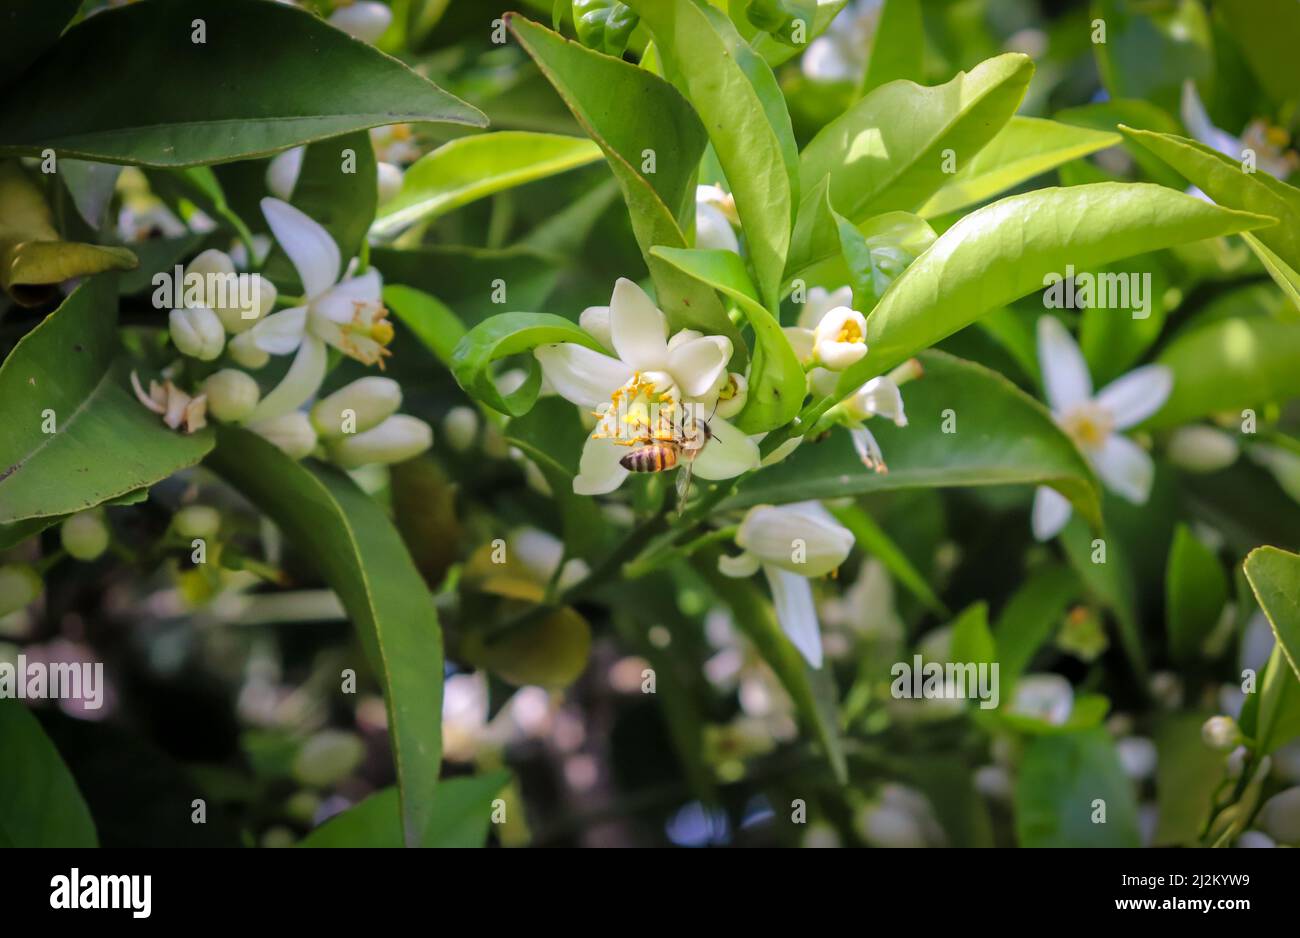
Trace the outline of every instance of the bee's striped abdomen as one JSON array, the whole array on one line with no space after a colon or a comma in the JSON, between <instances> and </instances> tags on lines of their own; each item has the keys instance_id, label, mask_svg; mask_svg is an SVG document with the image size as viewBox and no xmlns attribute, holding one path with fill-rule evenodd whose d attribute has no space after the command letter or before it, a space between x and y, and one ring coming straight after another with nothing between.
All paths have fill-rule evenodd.
<instances>
[{"instance_id":1,"label":"bee's striped abdomen","mask_svg":"<svg viewBox=\"0 0 1300 938\"><path fill-rule=\"evenodd\" d=\"M620 465L632 472L645 473L665 471L676 466L678 461L677 447L672 445L658 444L651 444L637 448L620 459Z\"/></svg>"}]
</instances>

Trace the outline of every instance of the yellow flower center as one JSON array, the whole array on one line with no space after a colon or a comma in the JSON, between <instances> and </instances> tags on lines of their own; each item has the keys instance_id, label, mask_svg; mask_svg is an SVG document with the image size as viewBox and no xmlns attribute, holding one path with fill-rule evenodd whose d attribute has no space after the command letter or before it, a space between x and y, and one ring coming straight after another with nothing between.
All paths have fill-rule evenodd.
<instances>
[{"instance_id":1,"label":"yellow flower center","mask_svg":"<svg viewBox=\"0 0 1300 938\"><path fill-rule=\"evenodd\" d=\"M1086 449L1095 449L1101 446L1114 429L1114 422L1109 413L1091 402L1078 405L1063 415L1060 421L1063 430L1080 446Z\"/></svg>"},{"instance_id":2,"label":"yellow flower center","mask_svg":"<svg viewBox=\"0 0 1300 938\"><path fill-rule=\"evenodd\" d=\"M845 321L836 339L837 342L844 343L861 343L864 339L863 334L856 320L850 318Z\"/></svg>"}]
</instances>

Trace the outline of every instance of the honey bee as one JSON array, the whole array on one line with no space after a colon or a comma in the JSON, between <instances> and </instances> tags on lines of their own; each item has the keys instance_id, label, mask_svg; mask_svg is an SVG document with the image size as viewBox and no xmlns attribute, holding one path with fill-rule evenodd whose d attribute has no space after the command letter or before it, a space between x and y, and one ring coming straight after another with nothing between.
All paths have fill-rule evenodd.
<instances>
[{"instance_id":1,"label":"honey bee","mask_svg":"<svg viewBox=\"0 0 1300 938\"><path fill-rule=\"evenodd\" d=\"M650 473L666 471L681 466L676 482L679 510L684 504L689 490L693 461L714 436L707 420L695 419L693 433L686 434L681 426L674 427L671 432L659 432L631 441L638 446L620 459L620 465L632 473Z\"/></svg>"}]
</instances>

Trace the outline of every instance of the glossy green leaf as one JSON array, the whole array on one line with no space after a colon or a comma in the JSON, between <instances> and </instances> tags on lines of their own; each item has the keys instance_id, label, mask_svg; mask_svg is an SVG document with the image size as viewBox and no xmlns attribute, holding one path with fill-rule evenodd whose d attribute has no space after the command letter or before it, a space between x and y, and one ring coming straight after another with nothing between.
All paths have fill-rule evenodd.
<instances>
[{"instance_id":1,"label":"glossy green leaf","mask_svg":"<svg viewBox=\"0 0 1300 938\"><path fill-rule=\"evenodd\" d=\"M949 612L929 584L926 578L914 565L907 555L869 513L856 504L842 505L830 504L826 506L838 521L852 532L856 547L867 555L880 561L899 583L911 592L930 610L940 615L947 616Z\"/></svg>"},{"instance_id":2,"label":"glossy green leaf","mask_svg":"<svg viewBox=\"0 0 1300 938\"><path fill-rule=\"evenodd\" d=\"M667 82L645 69L591 51L521 17L507 15L510 28L606 158L627 202L633 231L654 280L658 302L675 328L694 328L709 334L727 335L738 350L744 346L712 291L649 254L656 245L685 249L694 214L695 173L708 137L689 103ZM643 171L652 164L656 172Z\"/></svg>"},{"instance_id":3,"label":"glossy green leaf","mask_svg":"<svg viewBox=\"0 0 1300 938\"><path fill-rule=\"evenodd\" d=\"M1170 713L1161 717L1153 736L1157 751L1156 778L1156 798L1158 817L1154 846L1196 846L1209 813L1215 790L1223 781L1225 774L1223 754L1207 746L1202 739L1202 725L1213 713Z\"/></svg>"},{"instance_id":4,"label":"glossy green leaf","mask_svg":"<svg viewBox=\"0 0 1300 938\"><path fill-rule=\"evenodd\" d=\"M441 631L432 598L395 528L378 505L346 476L333 468L294 462L267 441L249 431L222 428L217 448L206 463L262 510L311 561L340 598L385 689L388 724L401 798L404 843L419 846L438 811L435 793L441 761L441 717L443 662Z\"/></svg>"},{"instance_id":5,"label":"glossy green leaf","mask_svg":"<svg viewBox=\"0 0 1300 938\"><path fill-rule=\"evenodd\" d=\"M1055 632L1080 588L1077 577L1067 568L1057 563L1041 568L1028 575L1000 612L993 625L1000 671L1001 692L1004 699L1013 699L1016 684L1029 667L1035 655Z\"/></svg>"},{"instance_id":6,"label":"glossy green leaf","mask_svg":"<svg viewBox=\"0 0 1300 938\"><path fill-rule=\"evenodd\" d=\"M1123 543L1108 531L1100 531L1073 517L1058 538L1074 571L1095 599L1109 610L1117 623L1121 646L1138 676L1144 679L1147 667L1146 655L1139 631L1140 627L1136 609L1136 585L1133 567L1126 554Z\"/></svg>"},{"instance_id":7,"label":"glossy green leaf","mask_svg":"<svg viewBox=\"0 0 1300 938\"><path fill-rule=\"evenodd\" d=\"M1211 78L1214 65L1213 39L1205 7L1199 0L1171 0L1156 6L1137 0L1092 0L1092 18L1105 24L1105 41L1091 44L1101 78L1111 97L1141 99L1153 102L1171 113L1178 113L1182 83L1187 77L1206 82Z\"/></svg>"},{"instance_id":8,"label":"glossy green leaf","mask_svg":"<svg viewBox=\"0 0 1300 938\"><path fill-rule=\"evenodd\" d=\"M987 605L982 602L977 602L963 610L951 624L952 632L949 660L954 662L990 663L998 661L996 643L989 627Z\"/></svg>"},{"instance_id":9,"label":"glossy green leaf","mask_svg":"<svg viewBox=\"0 0 1300 938\"><path fill-rule=\"evenodd\" d=\"M798 412L806 393L806 376L800 363L776 318L763 306L739 256L733 252L724 250L686 250L657 247L652 254L708 286L721 292L735 302L754 331L755 343L749 374L749 399L734 422L737 427L747 433L765 432L788 423Z\"/></svg>"},{"instance_id":10,"label":"glossy green leaf","mask_svg":"<svg viewBox=\"0 0 1300 938\"><path fill-rule=\"evenodd\" d=\"M1214 206L1191 196L1150 184L1099 183L1090 185L1046 189L1009 197L973 212L948 230L897 279L868 318L869 355L843 375L838 389L846 395L867 380L1016 298L1043 288L1045 274L1063 275L1069 263L1082 270L1155 249L1254 228L1267 223L1265 218Z\"/></svg>"},{"instance_id":11,"label":"glossy green leaf","mask_svg":"<svg viewBox=\"0 0 1300 938\"><path fill-rule=\"evenodd\" d=\"M523 131L501 131L459 138L449 142L423 157L406 170L400 192L382 206L372 228L374 234L381 237L392 236L416 223L430 220L483 197L592 163L600 158L601 152L597 145L581 138Z\"/></svg>"},{"instance_id":12,"label":"glossy green leaf","mask_svg":"<svg viewBox=\"0 0 1300 938\"><path fill-rule=\"evenodd\" d=\"M159 417L141 405L128 388L129 365L114 360L119 351L115 327L117 296L112 278L98 277L83 283L59 308L22 339L0 368L0 400L5 401L6 419L0 422L0 523L58 515L84 509L152 484L200 460L214 445L210 430L187 436L167 428Z\"/></svg>"},{"instance_id":13,"label":"glossy green leaf","mask_svg":"<svg viewBox=\"0 0 1300 938\"><path fill-rule=\"evenodd\" d=\"M1215 6L1223 15L1216 25L1222 24L1236 39L1256 78L1270 96L1279 104L1295 100L1299 92L1294 37L1300 36L1300 6L1288 0L1217 0Z\"/></svg>"},{"instance_id":14,"label":"glossy green leaf","mask_svg":"<svg viewBox=\"0 0 1300 938\"><path fill-rule=\"evenodd\" d=\"M5 755L5 770L0 773L0 847L97 847L98 843L95 825L76 782L34 715L19 701L12 699L14 677L11 673L0 680L0 686L9 685L0 698L0 733Z\"/></svg>"},{"instance_id":15,"label":"glossy green leaf","mask_svg":"<svg viewBox=\"0 0 1300 938\"><path fill-rule=\"evenodd\" d=\"M776 306L790 242L790 235L799 188L797 150L783 95L770 66L745 43L727 16L711 7L688 0L636 0L632 3L653 35L669 76L698 112L731 187L757 277L758 291L769 309Z\"/></svg>"},{"instance_id":16,"label":"glossy green leaf","mask_svg":"<svg viewBox=\"0 0 1300 938\"><path fill-rule=\"evenodd\" d=\"M519 388L504 396L498 390L492 372L492 365L501 358L526 353L543 344L570 342L603 352L596 340L571 321L552 314L514 312L492 317L472 329L459 341L452 354L452 371L462 389L483 403L505 414L516 417L528 412L536 401L541 381L540 367L531 355L527 356L528 377Z\"/></svg>"},{"instance_id":17,"label":"glossy green leaf","mask_svg":"<svg viewBox=\"0 0 1300 938\"><path fill-rule=\"evenodd\" d=\"M918 212L924 217L931 218L958 211L983 202L1072 160L1120 143L1118 134L1101 132L1044 119L1014 116L992 140L970 159L954 177L925 202Z\"/></svg>"},{"instance_id":18,"label":"glossy green leaf","mask_svg":"<svg viewBox=\"0 0 1300 938\"><path fill-rule=\"evenodd\" d=\"M924 376L902 387L909 425L900 428L880 418L870 421L869 428L880 444L889 472L875 473L863 467L845 433L836 431L826 441L802 444L791 456L748 480L724 506L730 508L766 503L775 504L904 488L1021 484L1051 486L1065 495L1086 518L1099 519L1098 492L1092 471L1071 441L1060 431L1045 408L994 371L937 351L920 354ZM949 411L955 421L955 433L942 432Z\"/></svg>"},{"instance_id":19,"label":"glossy green leaf","mask_svg":"<svg viewBox=\"0 0 1300 938\"><path fill-rule=\"evenodd\" d=\"M1171 653L1177 660L1191 663L1200 657L1202 646L1217 624L1220 613L1228 598L1228 581L1222 567L1212 551L1196 538L1185 524L1180 524L1176 530L1167 563L1165 612Z\"/></svg>"},{"instance_id":20,"label":"glossy green leaf","mask_svg":"<svg viewBox=\"0 0 1300 938\"><path fill-rule=\"evenodd\" d=\"M800 162L801 191L810 193L821 179L829 174L831 199L837 210L855 222L892 210L915 211L953 177L944 171L945 151L950 149L959 169L979 152L1015 113L1034 70L1031 60L1022 54L1005 54L989 60L938 87L923 87L910 82L894 82L876 89L821 130L804 150ZM799 214L810 209L806 195Z\"/></svg>"},{"instance_id":21,"label":"glossy green leaf","mask_svg":"<svg viewBox=\"0 0 1300 938\"><path fill-rule=\"evenodd\" d=\"M743 23L732 17L742 35L755 51L759 53L768 64L774 67L783 63L801 53L808 43L825 32L835 17L847 4L849 0L807 0L814 8L812 14L812 21L806 29L804 46L796 46L782 41L763 31L758 31L746 18Z\"/></svg>"},{"instance_id":22,"label":"glossy green leaf","mask_svg":"<svg viewBox=\"0 0 1300 938\"><path fill-rule=\"evenodd\" d=\"M173 0L104 11L73 27L9 89L0 108L0 152L32 154L51 146L61 156L156 166L182 166L267 155L284 148L376 126L404 122L448 122L482 127L485 116L393 59L339 31L303 9L255 0ZM205 42L192 41L195 19L204 22Z\"/></svg>"},{"instance_id":23,"label":"glossy green leaf","mask_svg":"<svg viewBox=\"0 0 1300 938\"><path fill-rule=\"evenodd\" d=\"M1154 427L1176 426L1216 412L1232 412L1239 415L1241 410L1276 400L1285 400L1300 394L1300 331L1295 324L1252 316L1225 318L1185 332L1174 338L1158 356L1157 362L1171 368L1174 376L1173 390L1165 406L1148 422Z\"/></svg>"},{"instance_id":24,"label":"glossy green leaf","mask_svg":"<svg viewBox=\"0 0 1300 938\"><path fill-rule=\"evenodd\" d=\"M872 39L861 89L863 95L893 80L919 81L923 77L924 27L920 0L885 0Z\"/></svg>"},{"instance_id":25,"label":"glossy green leaf","mask_svg":"<svg viewBox=\"0 0 1300 938\"><path fill-rule=\"evenodd\" d=\"M457 345L466 333L465 327L451 309L434 296L401 284L388 284L382 292L385 305L444 365L451 366L453 353Z\"/></svg>"},{"instance_id":26,"label":"glossy green leaf","mask_svg":"<svg viewBox=\"0 0 1300 938\"><path fill-rule=\"evenodd\" d=\"M1258 682L1255 693L1248 695L1241 714L1240 724L1244 733L1253 739L1253 747L1260 756L1268 755L1300 736L1300 677L1289 663L1286 649L1279 643L1274 646Z\"/></svg>"},{"instance_id":27,"label":"glossy green leaf","mask_svg":"<svg viewBox=\"0 0 1300 938\"><path fill-rule=\"evenodd\" d=\"M1269 620L1279 645L1296 676L1300 679L1300 555L1267 546L1254 550L1246 558L1244 569L1256 598Z\"/></svg>"},{"instance_id":28,"label":"glossy green leaf","mask_svg":"<svg viewBox=\"0 0 1300 938\"><path fill-rule=\"evenodd\" d=\"M1021 847L1136 847L1140 845L1136 799L1133 785L1124 773L1109 734L1102 728L1073 733L1035 736L1024 751L1015 792L1015 822L1017 838ZM1105 824L1094 820L1103 809Z\"/></svg>"}]
</instances>

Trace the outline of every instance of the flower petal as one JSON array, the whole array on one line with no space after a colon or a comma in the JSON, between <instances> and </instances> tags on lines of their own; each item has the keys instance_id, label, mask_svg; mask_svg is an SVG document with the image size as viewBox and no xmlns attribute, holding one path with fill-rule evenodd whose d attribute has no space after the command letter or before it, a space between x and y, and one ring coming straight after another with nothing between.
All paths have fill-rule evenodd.
<instances>
[{"instance_id":1,"label":"flower petal","mask_svg":"<svg viewBox=\"0 0 1300 938\"><path fill-rule=\"evenodd\" d=\"M627 383L632 377L632 369L618 360L574 343L560 343L540 346L533 351L554 391L565 399L582 407L593 410L602 403L608 403L612 392Z\"/></svg>"},{"instance_id":2,"label":"flower petal","mask_svg":"<svg viewBox=\"0 0 1300 938\"><path fill-rule=\"evenodd\" d=\"M760 457L758 446L751 438L726 421L716 417L708 422L713 437L699 452L693 462L692 473L703 479L716 480L732 478L745 472L759 467Z\"/></svg>"},{"instance_id":3,"label":"flower petal","mask_svg":"<svg viewBox=\"0 0 1300 938\"><path fill-rule=\"evenodd\" d=\"M1187 130L1196 140L1224 154L1234 161L1242 159L1242 141L1213 125L1209 116L1198 94L1194 80L1189 78L1184 81L1180 105L1181 118Z\"/></svg>"},{"instance_id":4,"label":"flower petal","mask_svg":"<svg viewBox=\"0 0 1300 938\"><path fill-rule=\"evenodd\" d=\"M758 572L760 568L760 562L756 556L748 552L744 552L735 556L724 554L718 557L718 571L729 578L746 578Z\"/></svg>"},{"instance_id":5,"label":"flower petal","mask_svg":"<svg viewBox=\"0 0 1300 938\"><path fill-rule=\"evenodd\" d=\"M809 289L805 303L798 320L798 326L810 330L815 329L827 312L839 306L852 307L852 287L846 285L829 292L824 287L813 287Z\"/></svg>"},{"instance_id":6,"label":"flower petal","mask_svg":"<svg viewBox=\"0 0 1300 938\"><path fill-rule=\"evenodd\" d=\"M603 348L611 351L613 347L610 328L610 311L608 306L592 306L584 309L579 317L579 324L581 328L598 341Z\"/></svg>"},{"instance_id":7,"label":"flower petal","mask_svg":"<svg viewBox=\"0 0 1300 938\"><path fill-rule=\"evenodd\" d=\"M668 357L667 344L667 322L664 315L645 292L631 280L618 278L610 303L610 324L613 346L620 359L635 371L666 370Z\"/></svg>"},{"instance_id":8,"label":"flower petal","mask_svg":"<svg viewBox=\"0 0 1300 938\"><path fill-rule=\"evenodd\" d=\"M780 506L762 505L751 508L741 523L735 539L739 546L758 555L763 562L806 577L822 576L839 567L847 557L854 543L853 534L834 519L819 502L812 501Z\"/></svg>"},{"instance_id":9,"label":"flower petal","mask_svg":"<svg viewBox=\"0 0 1300 938\"><path fill-rule=\"evenodd\" d=\"M281 382L259 402L258 406L246 420L250 423L265 421L280 417L298 408L317 392L324 378L328 358L325 343L313 336L307 336L303 340L293 361Z\"/></svg>"},{"instance_id":10,"label":"flower petal","mask_svg":"<svg viewBox=\"0 0 1300 938\"><path fill-rule=\"evenodd\" d=\"M850 405L856 413L862 416L882 416L894 422L896 426L905 427L907 423L901 392L897 384L888 377L881 376L868 381L852 396Z\"/></svg>"},{"instance_id":11,"label":"flower petal","mask_svg":"<svg viewBox=\"0 0 1300 938\"><path fill-rule=\"evenodd\" d=\"M1115 429L1123 429L1136 425L1159 410L1168 398L1173 386L1172 370L1162 365L1148 365L1136 369L1120 377L1105 387L1097 394L1096 403L1109 412L1113 419Z\"/></svg>"},{"instance_id":12,"label":"flower petal","mask_svg":"<svg viewBox=\"0 0 1300 938\"><path fill-rule=\"evenodd\" d=\"M728 220L719 208L711 204L697 201L696 212L696 233L695 248L700 249L724 250L739 253L739 243L737 237Z\"/></svg>"},{"instance_id":13,"label":"flower petal","mask_svg":"<svg viewBox=\"0 0 1300 938\"><path fill-rule=\"evenodd\" d=\"M353 321L359 308L370 311L372 315L382 307L382 281L378 271L372 267L363 275L345 280L331 287L322 295L315 298L311 305L312 312L323 317L336 324L343 324Z\"/></svg>"},{"instance_id":14,"label":"flower petal","mask_svg":"<svg viewBox=\"0 0 1300 938\"><path fill-rule=\"evenodd\" d=\"M1092 455L1094 464L1103 482L1109 489L1135 504L1146 504L1154 476L1154 466L1150 455L1135 442L1119 434L1111 434Z\"/></svg>"},{"instance_id":15,"label":"flower petal","mask_svg":"<svg viewBox=\"0 0 1300 938\"><path fill-rule=\"evenodd\" d=\"M823 662L821 637L810 583L805 577L765 564L763 569L772 593L774 607L781 628L812 668L820 668Z\"/></svg>"},{"instance_id":16,"label":"flower petal","mask_svg":"<svg viewBox=\"0 0 1300 938\"><path fill-rule=\"evenodd\" d=\"M1056 535L1067 523L1072 513L1071 502L1055 490L1046 486L1039 486L1035 492L1031 520L1034 537L1040 541L1047 541Z\"/></svg>"},{"instance_id":17,"label":"flower petal","mask_svg":"<svg viewBox=\"0 0 1300 938\"><path fill-rule=\"evenodd\" d=\"M676 345L668 354L668 370L685 396L689 398L702 397L718 385L732 354L732 345L729 339L719 336L701 336Z\"/></svg>"},{"instance_id":18,"label":"flower petal","mask_svg":"<svg viewBox=\"0 0 1300 938\"><path fill-rule=\"evenodd\" d=\"M299 347L305 332L307 313L307 307L294 307L270 315L258 322L248 333L253 344L269 354L282 355L288 354Z\"/></svg>"},{"instance_id":19,"label":"flower petal","mask_svg":"<svg viewBox=\"0 0 1300 938\"><path fill-rule=\"evenodd\" d=\"M620 486L628 474L628 470L622 467L619 461L630 450L606 438L589 438L585 444L581 455L578 475L574 477L573 490L578 495L597 495L612 492Z\"/></svg>"},{"instance_id":20,"label":"flower petal","mask_svg":"<svg viewBox=\"0 0 1300 938\"><path fill-rule=\"evenodd\" d=\"M1050 407L1057 413L1090 399L1092 391L1091 380L1086 363L1078 346L1064 326L1056 318L1046 315L1039 318L1037 326L1038 354L1044 389Z\"/></svg>"},{"instance_id":21,"label":"flower petal","mask_svg":"<svg viewBox=\"0 0 1300 938\"><path fill-rule=\"evenodd\" d=\"M308 297L314 297L325 292L338 281L341 268L340 250L331 235L319 224L297 208L278 199L264 198L260 203L269 226L277 241L284 250L298 273Z\"/></svg>"}]
</instances>

